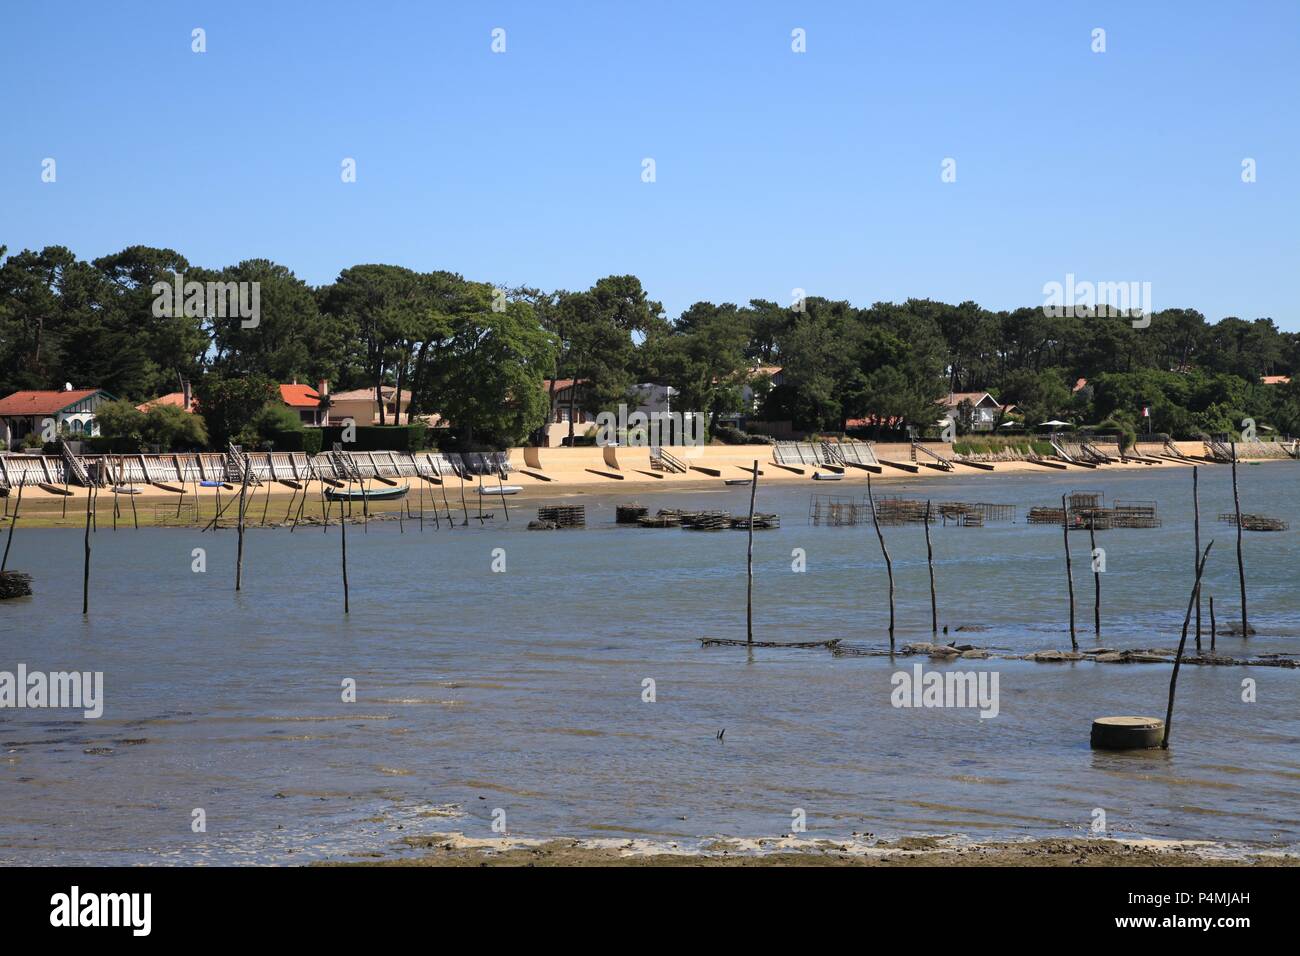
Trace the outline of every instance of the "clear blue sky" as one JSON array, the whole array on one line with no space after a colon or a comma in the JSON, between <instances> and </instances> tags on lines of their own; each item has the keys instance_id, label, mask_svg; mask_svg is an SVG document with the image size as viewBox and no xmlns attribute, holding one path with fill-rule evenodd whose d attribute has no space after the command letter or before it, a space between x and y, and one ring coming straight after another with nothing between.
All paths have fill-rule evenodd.
<instances>
[{"instance_id":1,"label":"clear blue sky","mask_svg":"<svg viewBox=\"0 0 1300 956\"><path fill-rule=\"evenodd\" d=\"M217 267L254 256L281 261L314 285L361 261L453 270L482 281L577 289L609 273L635 273L673 316L693 301L789 300L792 287L861 304L919 296L1002 308L1041 304L1046 281L1151 281L1155 307L1194 306L1210 318L1271 316L1284 328L1300 331L1300 176L1300 2L1270 2L702 2L177 2L59 3L5 0L0 17L0 242L12 250L61 243L88 259L137 243L177 248L195 264ZM207 30L208 53L191 53L191 28ZM342 158L357 159L358 182L340 182ZM57 159L57 183L39 181L44 157ZM1242 158L1257 160L1258 182L1241 183ZM507 53L490 52L492 28L506 29ZM1107 53L1090 52L1092 28L1106 29ZM957 183L939 181L943 158L957 160ZM791 53L790 31L807 30L807 53ZM642 158L656 159L657 182L641 182Z\"/></svg>"}]
</instances>

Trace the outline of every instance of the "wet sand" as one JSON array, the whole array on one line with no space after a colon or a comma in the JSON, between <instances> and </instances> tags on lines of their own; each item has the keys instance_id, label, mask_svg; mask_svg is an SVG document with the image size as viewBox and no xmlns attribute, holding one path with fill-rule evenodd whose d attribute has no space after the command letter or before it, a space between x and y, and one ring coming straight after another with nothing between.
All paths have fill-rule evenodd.
<instances>
[{"instance_id":1,"label":"wet sand","mask_svg":"<svg viewBox=\"0 0 1300 956\"><path fill-rule=\"evenodd\" d=\"M501 841L470 841L456 835L436 835L405 840L409 846L430 851L411 858L387 859L377 852L374 859L320 864L398 867L472 867L495 866L559 867L590 866L648 867L773 867L796 866L839 867L1106 867L1299 866L1300 856L1271 853L1239 853L1228 855L1217 845L1163 841L1122 841L1107 839L1052 839L956 846L934 837L911 837L865 845L823 840L718 841L700 852L684 853L631 841L620 846L594 845L588 841L558 840L518 845Z\"/></svg>"}]
</instances>

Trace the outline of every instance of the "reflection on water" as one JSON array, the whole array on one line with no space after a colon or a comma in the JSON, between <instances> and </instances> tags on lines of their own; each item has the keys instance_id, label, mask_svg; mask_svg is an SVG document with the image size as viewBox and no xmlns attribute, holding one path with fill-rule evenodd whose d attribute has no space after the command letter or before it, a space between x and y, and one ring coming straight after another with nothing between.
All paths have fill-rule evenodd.
<instances>
[{"instance_id":1,"label":"reflection on water","mask_svg":"<svg viewBox=\"0 0 1300 956\"><path fill-rule=\"evenodd\" d=\"M1299 844L1300 672L1275 668L1183 668L1171 752L1105 753L1088 750L1089 721L1100 714L1164 714L1167 665L1038 664L994 659L928 667L1000 671L1000 715L982 721L975 710L893 709L890 674L917 661L773 649L700 648L699 635L744 637L744 534L614 527L614 506L635 496L644 505L745 509L748 488L680 495L586 495L588 531L525 532L535 502L512 501L512 521L439 532L381 522L348 536L352 615L341 615L338 529L251 530L246 540L245 591L233 593L234 532L100 530L95 538L90 619L80 616L81 533L19 528L10 564L35 575L36 598L0 605L0 670L103 670L105 717L90 722L71 711L0 710L0 861L29 863L288 862L389 850L400 837L451 829L488 837L496 807L519 836L634 836L675 841L787 833L794 807L806 810L809 836L958 832L982 839L1086 832L1101 807L1112 834ZM1103 582L1104 646L1175 646L1192 576L1190 470L1160 467L1141 472L881 484L887 493L1019 504L1020 524L933 528L941 624L986 626L960 640L1010 651L1068 647L1060 528L1023 525L1024 509L1083 487L1120 499L1158 499L1163 528L1098 532L1108 560ZM871 528L811 528L805 524L810 486L759 487L759 509L782 513L783 529L755 533L757 638L775 640L845 639L885 648L884 566ZM1218 639L1221 653L1300 652L1300 603L1294 588L1300 548L1295 531L1245 536L1254 639ZM1213 517L1232 506L1227 468L1201 469L1202 538L1218 540L1206 577L1222 627L1236 613L1234 531ZM885 528L898 578L899 642L929 639L928 581L921 526ZM1243 508L1296 520L1298 468L1282 463L1242 468ZM1094 647L1086 536L1075 538L1081 643ZM194 547L207 548L207 573L190 571ZM806 549L807 573L791 572L792 548ZM1257 681L1258 702L1242 703L1242 679ZM506 549L506 573L491 572L494 547ZM206 811L207 832L191 832L193 809ZM356 703L342 701L344 680L356 680ZM655 680L656 702L642 702L644 679ZM861 482L841 482L835 493L862 494Z\"/></svg>"}]
</instances>

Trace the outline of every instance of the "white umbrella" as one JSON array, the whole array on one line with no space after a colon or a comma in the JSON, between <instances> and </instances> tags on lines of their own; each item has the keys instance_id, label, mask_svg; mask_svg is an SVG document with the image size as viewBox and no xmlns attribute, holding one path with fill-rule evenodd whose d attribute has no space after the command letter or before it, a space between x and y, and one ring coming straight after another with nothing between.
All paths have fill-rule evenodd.
<instances>
[{"instance_id":1,"label":"white umbrella","mask_svg":"<svg viewBox=\"0 0 1300 956\"><path fill-rule=\"evenodd\" d=\"M1040 426L1051 426L1056 427L1069 425L1071 423L1058 420L1051 420L1040 423Z\"/></svg>"},{"instance_id":2,"label":"white umbrella","mask_svg":"<svg viewBox=\"0 0 1300 956\"><path fill-rule=\"evenodd\" d=\"M1003 423L998 427L1010 427L1015 426L1021 424L1013 420L1009 420Z\"/></svg>"}]
</instances>

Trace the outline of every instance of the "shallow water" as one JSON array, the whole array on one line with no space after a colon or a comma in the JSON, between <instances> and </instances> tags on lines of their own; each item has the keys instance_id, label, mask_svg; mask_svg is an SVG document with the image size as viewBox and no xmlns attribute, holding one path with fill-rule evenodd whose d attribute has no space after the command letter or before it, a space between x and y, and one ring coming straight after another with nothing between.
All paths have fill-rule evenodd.
<instances>
[{"instance_id":1,"label":"shallow water","mask_svg":"<svg viewBox=\"0 0 1300 956\"><path fill-rule=\"evenodd\" d=\"M1170 752L1102 753L1088 749L1090 719L1104 714L1164 714L1169 666L966 660L933 668L998 672L1001 713L983 720L974 709L894 709L890 676L928 658L834 657L822 650L700 648L700 635L744 638L745 533L615 527L614 505L632 499L657 507L747 508L748 487L683 494L572 495L587 506L587 531L525 532L537 501L511 500L511 520L441 531L381 521L347 533L352 614L341 614L339 528L249 531L243 592L233 592L235 534L159 529L95 534L90 618L80 615L82 532L18 528L9 565L35 575L36 597L0 604L0 669L104 671L106 710L98 721L69 710L0 710L0 861L24 863L289 862L392 849L402 836L449 829L489 838L495 808L518 836L638 837L684 844L715 835L766 836L789 832L795 808L805 810L809 837L960 833L979 839L1087 833L1099 807L1112 835L1300 845L1300 672L1278 668L1184 667ZM1069 647L1060 527L1025 525L1024 510L1079 488L1159 502L1162 529L1101 531L1104 646L1175 647L1193 575L1189 469L1164 466L1125 472L877 483L880 493L1018 504L1016 524L932 528L941 624L987 626L960 640L1013 652ZM755 533L756 638L809 641L836 637L885 649L888 613L883 562L872 529L807 526L811 493L864 494L862 481L758 488L758 510L781 513L783 528ZM1222 654L1300 653L1300 602L1295 587L1300 531L1245 534L1253 639L1218 638ZM1232 506L1228 468L1201 468L1202 538L1216 540L1206 578L1222 628L1236 613L1235 531L1215 517ZM921 525L884 528L896 569L899 643L929 639L929 594ZM1293 462L1242 467L1243 509L1297 520L1300 470ZM1087 534L1072 534L1081 646L1094 646ZM192 548L206 548L207 572L192 572ZM793 548L806 550L807 573L791 572ZM1257 682L1257 703L1242 702L1244 678ZM356 680L357 702L341 701L344 679ZM193 809L205 810L207 832L192 832ZM505 549L506 572L491 571L495 548ZM644 679L655 680L656 702L642 702Z\"/></svg>"}]
</instances>

